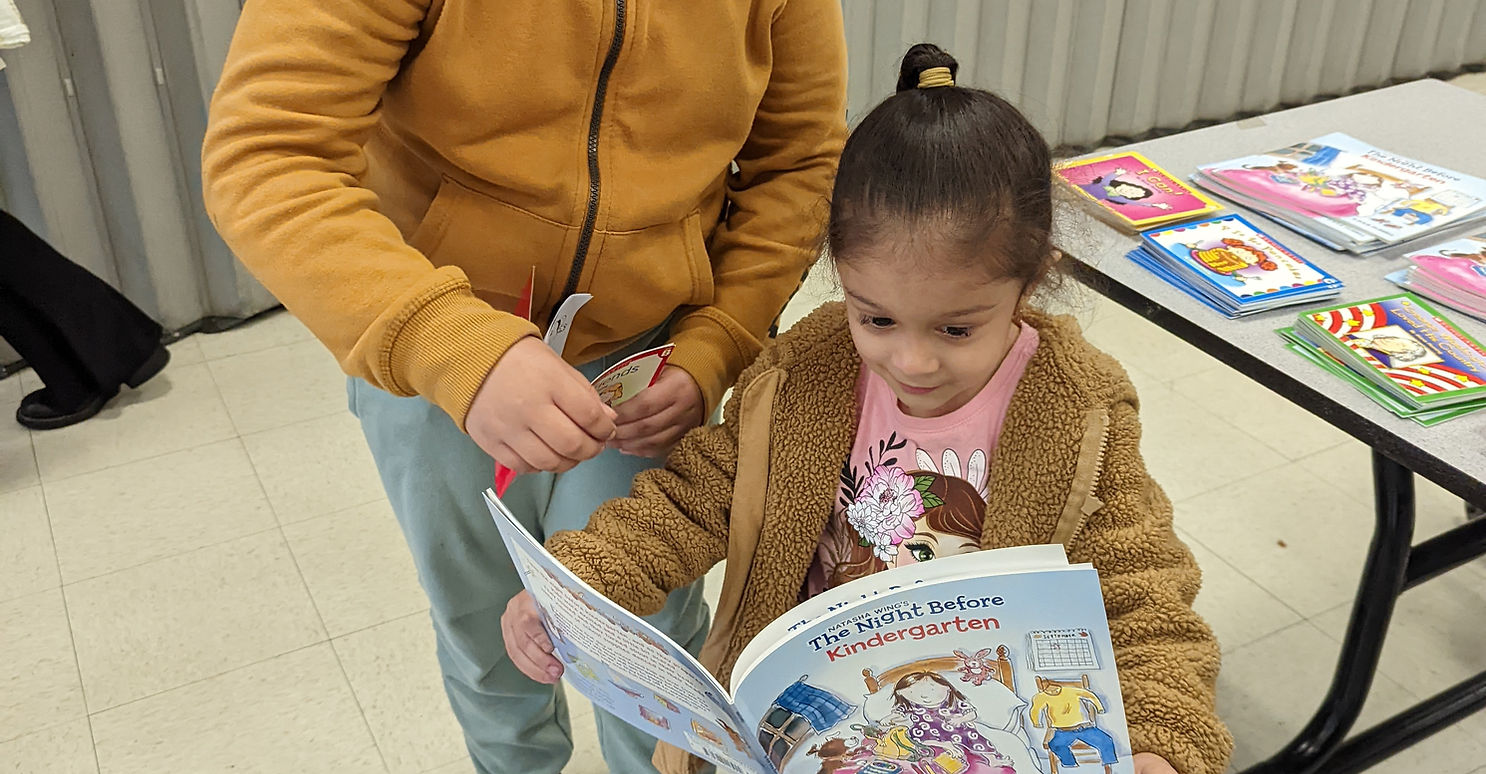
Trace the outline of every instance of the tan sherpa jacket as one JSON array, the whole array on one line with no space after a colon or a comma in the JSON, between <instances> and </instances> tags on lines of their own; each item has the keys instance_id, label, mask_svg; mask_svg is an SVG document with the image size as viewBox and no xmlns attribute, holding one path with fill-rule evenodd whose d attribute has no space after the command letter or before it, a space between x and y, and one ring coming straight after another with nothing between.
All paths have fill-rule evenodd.
<instances>
[{"instance_id":1,"label":"tan sherpa jacket","mask_svg":"<svg viewBox=\"0 0 1486 774\"><path fill-rule=\"evenodd\" d=\"M1134 751L1160 754L1184 774L1218 774L1227 766L1233 740L1214 711L1220 647L1192 606L1201 578L1192 555L1173 532L1171 503L1147 473L1139 451L1140 430L1135 390L1117 362L1086 343L1073 319L1030 313L1025 319L1039 330L1040 342L1011 401L991 465L982 548L1061 542L1073 562L1091 562L1100 574ZM612 500L597 511L584 531L557 533L547 544L558 559L593 586L639 615L657 612L670 591L692 582L725 557L728 561L720 605L701 660L725 686L740 650L766 625L795 605L836 497L838 473L856 434L859 360L849 334L844 309L840 303L825 306L792 328L745 371L726 410L724 424L695 431L684 439L664 468L639 475L630 498ZM676 771L680 751L658 751L662 771Z\"/></svg>"}]
</instances>

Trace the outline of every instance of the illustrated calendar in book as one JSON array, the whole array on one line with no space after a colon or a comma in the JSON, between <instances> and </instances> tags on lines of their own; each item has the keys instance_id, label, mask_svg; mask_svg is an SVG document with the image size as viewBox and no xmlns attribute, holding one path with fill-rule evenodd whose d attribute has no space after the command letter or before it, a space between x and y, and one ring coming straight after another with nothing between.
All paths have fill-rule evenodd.
<instances>
[{"instance_id":1,"label":"illustrated calendar in book","mask_svg":"<svg viewBox=\"0 0 1486 774\"><path fill-rule=\"evenodd\" d=\"M1409 293L1302 313L1294 327L1278 331L1293 344L1292 349L1331 373L1341 377L1393 413L1427 426L1486 407L1486 349L1427 303Z\"/></svg>"},{"instance_id":2,"label":"illustrated calendar in book","mask_svg":"<svg viewBox=\"0 0 1486 774\"><path fill-rule=\"evenodd\" d=\"M1128 231L1132 231L1172 222L1190 219L1216 211L1219 206L1199 192L1191 188L1137 152L1124 152L1094 158L1073 160L1059 165L1055 170L1056 177L1096 207L1101 217Z\"/></svg>"},{"instance_id":3,"label":"illustrated calendar in book","mask_svg":"<svg viewBox=\"0 0 1486 774\"><path fill-rule=\"evenodd\" d=\"M1279 149L1199 167L1194 179L1199 186L1265 214L1335 249L1365 253L1429 236L1444 227L1486 218L1486 180L1433 164L1398 155L1338 132Z\"/></svg>"},{"instance_id":4,"label":"illustrated calendar in book","mask_svg":"<svg viewBox=\"0 0 1486 774\"><path fill-rule=\"evenodd\" d=\"M547 629L570 685L603 709L654 736L712 762L722 771L749 774L1050 774L1050 756L1063 752L1095 770L1132 774L1131 751L1099 579L1088 564L1069 564L1060 545L1038 545L970 553L885 571L816 595L767 627L739 655L727 690L683 648L598 593L555 561L489 490L486 501Z\"/></svg>"}]
</instances>

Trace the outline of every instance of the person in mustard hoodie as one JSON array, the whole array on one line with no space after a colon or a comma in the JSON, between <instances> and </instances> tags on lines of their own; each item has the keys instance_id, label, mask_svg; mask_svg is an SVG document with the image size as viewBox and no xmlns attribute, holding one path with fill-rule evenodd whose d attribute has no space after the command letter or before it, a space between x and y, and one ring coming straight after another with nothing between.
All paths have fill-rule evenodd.
<instances>
[{"instance_id":1,"label":"person in mustard hoodie","mask_svg":"<svg viewBox=\"0 0 1486 774\"><path fill-rule=\"evenodd\" d=\"M327 346L350 377L348 391L429 598L446 691L480 772L557 773L572 753L570 726L562 693L524 678L507 660L499 615L521 583L479 497L498 463L520 474L507 493L536 535L582 526L599 502L627 491L632 478L710 414L761 345L812 260L845 131L845 51L839 0L759 0L698 3L613 0L255 0L245 4L211 107L203 154L204 200L220 233L242 262ZM612 412L588 381L621 357L669 341L676 347L655 385ZM630 773L649 769L650 738L599 712L598 733L611 771ZM676 640L700 647L709 619L697 584L677 592L652 621ZM562 300L578 292L594 296L577 316L561 357L537 337ZM529 282L533 322L514 314Z\"/></svg>"},{"instance_id":2,"label":"person in mustard hoodie","mask_svg":"<svg viewBox=\"0 0 1486 774\"><path fill-rule=\"evenodd\" d=\"M1060 256L1051 241L1053 214L1050 149L1015 107L989 92L954 85L955 60L936 47L922 43L907 51L895 93L865 117L846 143L834 188L826 244L846 299L814 311L771 344L740 379L721 424L688 434L662 467L639 475L629 496L604 503L584 528L547 537L551 554L599 592L638 614L658 610L669 591L686 585L726 558L719 608L699 659L726 686L739 653L762 628L817 592L896 566L982 549L1042 543L1062 543L1072 562L1090 562L1100 576L1137 774L1220 774L1228 763L1233 741L1214 709L1220 647L1192 607L1201 577L1191 553L1174 533L1171 504L1141 461L1137 393L1118 363L1086 342L1074 320L1038 312L1028 297L1046 283ZM506 644L517 666L534 679L556 681L562 673L529 595L515 596L505 615ZM696 760L663 744L655 757L666 774L692 770ZM974 519L978 532L927 524L929 514L948 509L956 524ZM964 487L920 487L924 476L962 479Z\"/></svg>"}]
</instances>

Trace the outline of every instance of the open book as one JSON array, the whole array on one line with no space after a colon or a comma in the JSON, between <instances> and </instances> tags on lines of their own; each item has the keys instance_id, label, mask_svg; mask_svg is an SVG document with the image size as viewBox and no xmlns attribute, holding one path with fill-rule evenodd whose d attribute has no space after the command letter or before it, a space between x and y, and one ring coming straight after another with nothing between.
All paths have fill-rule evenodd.
<instances>
[{"instance_id":1,"label":"open book","mask_svg":"<svg viewBox=\"0 0 1486 774\"><path fill-rule=\"evenodd\" d=\"M1122 702L1097 574L1089 564L1069 564L1060 545L1039 545L970 553L878 573L815 596L765 628L740 655L727 691L690 654L646 623L602 596L555 561L489 490L485 499L538 609L571 684L595 705L671 744L689 750L727 772L805 774L1030 774L1078 765L1127 774L1133 770Z\"/></svg>"}]
</instances>

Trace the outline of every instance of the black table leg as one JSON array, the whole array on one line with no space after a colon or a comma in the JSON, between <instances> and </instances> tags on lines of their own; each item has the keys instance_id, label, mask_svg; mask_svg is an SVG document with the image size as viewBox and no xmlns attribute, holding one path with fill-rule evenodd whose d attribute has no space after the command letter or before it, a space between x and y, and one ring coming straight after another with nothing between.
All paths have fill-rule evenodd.
<instances>
[{"instance_id":1,"label":"black table leg","mask_svg":"<svg viewBox=\"0 0 1486 774\"><path fill-rule=\"evenodd\" d=\"M1371 686L1397 598L1403 592L1414 527L1414 496L1412 471L1374 451L1373 460L1376 524L1330 689L1312 719L1291 742L1267 760L1247 769L1244 774L1307 774L1318 771L1330 755L1336 751L1359 716Z\"/></svg>"}]
</instances>

